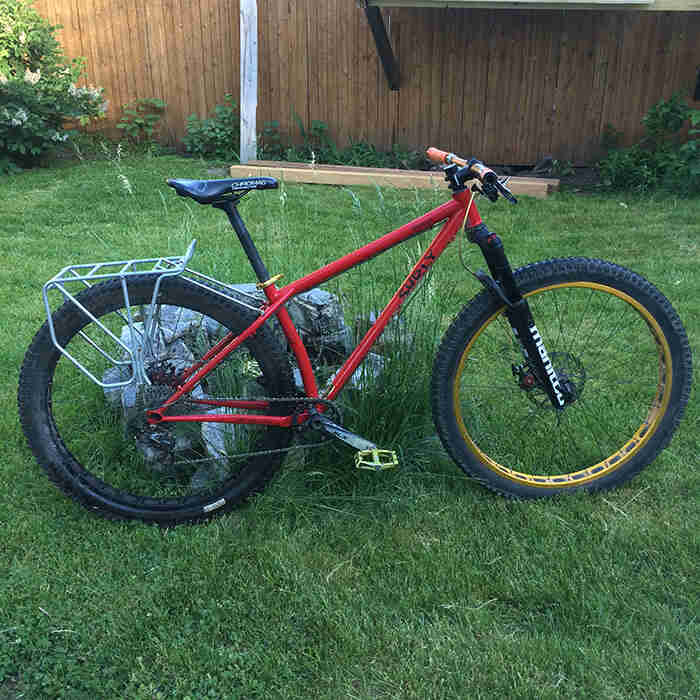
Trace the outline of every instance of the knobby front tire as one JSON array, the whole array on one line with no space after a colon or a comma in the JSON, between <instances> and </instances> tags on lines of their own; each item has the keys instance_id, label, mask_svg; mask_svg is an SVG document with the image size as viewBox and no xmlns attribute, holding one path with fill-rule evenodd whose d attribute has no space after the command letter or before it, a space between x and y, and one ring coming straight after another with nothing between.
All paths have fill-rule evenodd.
<instances>
[{"instance_id":1,"label":"knobby front tire","mask_svg":"<svg viewBox=\"0 0 700 700\"><path fill-rule=\"evenodd\" d=\"M481 292L463 309L446 333L435 360L432 382L433 413L438 433L447 452L465 472L493 490L512 497L535 498L582 489L593 491L614 487L627 481L651 462L669 443L687 405L691 384L691 351L682 323L666 298L649 282L627 269L605 261L572 257L535 263L516 270L516 280L529 305L548 354L560 380L570 381L576 399L562 410L554 410L543 388L530 371L505 317L505 307L488 291Z\"/></svg>"},{"instance_id":2,"label":"knobby front tire","mask_svg":"<svg viewBox=\"0 0 700 700\"><path fill-rule=\"evenodd\" d=\"M21 424L35 457L51 478L67 495L104 517L136 519L167 525L202 520L228 510L263 488L282 463L285 451L293 437L290 429L216 423L171 423L149 426L145 420L145 409L158 407L175 389L178 373L197 360L229 331L238 334L252 323L256 315L179 277L163 279L154 312L153 332L146 338L143 321L153 293L153 276L128 279L129 302L138 344L145 349L146 371L152 386L106 390L91 381L52 345L47 323L37 333L26 354L20 376L18 399ZM287 356L269 330L262 328L207 376L192 391L192 398L287 396L295 394ZM73 304L67 302L52 315L59 343L103 382L127 381L131 373L131 364L116 367L89 344L91 340L120 361L129 355ZM111 280L84 291L76 298L120 339L131 342L120 280ZM171 413L245 412L183 402ZM288 414L290 407L279 402L269 413Z\"/></svg>"}]
</instances>

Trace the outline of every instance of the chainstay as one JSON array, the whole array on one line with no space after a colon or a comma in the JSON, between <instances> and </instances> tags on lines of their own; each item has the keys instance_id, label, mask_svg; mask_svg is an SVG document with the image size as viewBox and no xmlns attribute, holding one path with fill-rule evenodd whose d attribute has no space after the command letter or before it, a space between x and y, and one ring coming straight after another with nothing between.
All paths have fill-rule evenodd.
<instances>
[{"instance_id":1,"label":"chainstay","mask_svg":"<svg viewBox=\"0 0 700 700\"><path fill-rule=\"evenodd\" d=\"M291 396L287 397L248 397L244 398L238 397L215 397L219 400L230 401L265 401L269 403L282 403L309 404L313 406L320 404L327 406L333 412L340 422L341 412L335 402L325 399L308 397ZM232 459L240 459L249 457L275 454L319 447L331 442L334 438L330 435L319 442L293 445L289 447L255 451L226 456ZM170 406L177 407L185 406L189 407L202 406L188 397L177 401ZM215 457L187 460L187 464L194 464L213 461ZM295 427L299 429L307 429L311 426L307 423Z\"/></svg>"}]
</instances>

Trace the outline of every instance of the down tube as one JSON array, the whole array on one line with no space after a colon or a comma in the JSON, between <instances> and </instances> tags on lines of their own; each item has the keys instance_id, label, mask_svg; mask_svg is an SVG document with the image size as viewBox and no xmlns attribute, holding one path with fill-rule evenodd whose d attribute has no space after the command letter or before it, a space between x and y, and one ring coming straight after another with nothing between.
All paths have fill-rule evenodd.
<instances>
[{"instance_id":1,"label":"down tube","mask_svg":"<svg viewBox=\"0 0 700 700\"><path fill-rule=\"evenodd\" d=\"M330 390L326 398L333 401L340 391L361 363L394 314L398 312L403 304L410 296L432 265L436 261L456 235L464 221L466 210L461 208L447 220L438 234L428 247L375 322L370 328L336 375Z\"/></svg>"}]
</instances>

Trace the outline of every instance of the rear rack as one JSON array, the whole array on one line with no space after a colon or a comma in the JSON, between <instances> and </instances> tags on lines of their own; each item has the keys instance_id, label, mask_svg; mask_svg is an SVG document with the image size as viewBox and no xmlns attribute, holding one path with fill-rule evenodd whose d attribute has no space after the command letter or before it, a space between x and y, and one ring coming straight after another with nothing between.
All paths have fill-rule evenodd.
<instances>
[{"instance_id":1,"label":"rear rack","mask_svg":"<svg viewBox=\"0 0 700 700\"><path fill-rule=\"evenodd\" d=\"M144 348L135 342L130 347L98 320L76 297L67 287L90 288L96 283L114 279L120 279L123 293L126 316L119 315L129 327L129 339L134 339L143 333L143 337L148 338L154 306L163 278L181 275L194 254L196 240L192 240L183 256L163 257L70 265L64 268L44 285L42 291L48 326L52 342L56 348L97 385L107 389L114 389L125 386L133 382L150 384L144 368ZM124 352L123 359L116 359L82 331L78 333L87 343L106 359L117 367L131 368L131 375L128 379L110 382L99 379L76 358L71 355L58 341L53 321L48 294L53 290L59 291L65 302L70 302L94 323L114 343ZM153 275L156 279L152 298L143 322L143 331L138 330L131 314L127 280L137 275Z\"/></svg>"}]
</instances>

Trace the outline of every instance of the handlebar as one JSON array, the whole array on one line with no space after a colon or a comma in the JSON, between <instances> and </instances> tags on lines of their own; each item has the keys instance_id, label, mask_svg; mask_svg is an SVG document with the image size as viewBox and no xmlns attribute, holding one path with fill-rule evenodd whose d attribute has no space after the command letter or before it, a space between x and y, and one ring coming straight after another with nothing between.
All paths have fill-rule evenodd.
<instances>
[{"instance_id":1,"label":"handlebar","mask_svg":"<svg viewBox=\"0 0 700 700\"><path fill-rule=\"evenodd\" d=\"M434 147L429 147L426 152L427 157L434 162L448 165L453 164L461 166L467 166L473 175L485 184L492 184L497 182L497 174L483 163L476 159L467 160L454 154L443 151Z\"/></svg>"},{"instance_id":2,"label":"handlebar","mask_svg":"<svg viewBox=\"0 0 700 700\"><path fill-rule=\"evenodd\" d=\"M460 184L469 179L468 175L471 175L482 183L482 189L475 188L479 192L484 194L494 202L498 199L499 194L515 205L518 201L505 186L505 182L499 182L497 173L476 158L468 160L454 154L430 146L426 152L427 157L434 162L447 165L459 166L468 169L468 174L460 170L457 174Z\"/></svg>"}]
</instances>

